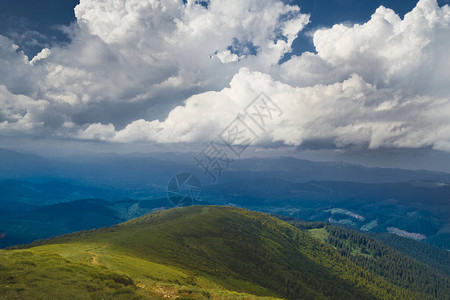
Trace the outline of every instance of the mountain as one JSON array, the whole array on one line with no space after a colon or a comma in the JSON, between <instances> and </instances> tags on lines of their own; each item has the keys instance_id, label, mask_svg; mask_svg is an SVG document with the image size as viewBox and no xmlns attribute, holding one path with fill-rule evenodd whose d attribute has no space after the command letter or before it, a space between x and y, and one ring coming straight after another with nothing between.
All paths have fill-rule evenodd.
<instances>
[{"instance_id":1,"label":"mountain","mask_svg":"<svg viewBox=\"0 0 450 300\"><path fill-rule=\"evenodd\" d=\"M144 200L140 201L132 200L108 201L103 199L90 198L42 206L29 211L15 213L11 212L0 217L0 248L21 244L30 243L36 240L47 238L72 232L114 225L146 214L155 210L167 208L173 206L167 198L158 198L150 200Z\"/></svg>"},{"instance_id":2,"label":"mountain","mask_svg":"<svg viewBox=\"0 0 450 300\"><path fill-rule=\"evenodd\" d=\"M177 173L186 172L194 174L201 180L203 187L202 201L218 205L232 205L265 212L287 215L300 219L312 221L324 221L351 227L369 233L389 232L421 241L445 249L450 249L450 223L448 217L450 213L450 174L420 170L409 170L381 168L369 168L357 165L335 162L315 162L288 157L239 159L234 161L226 172L214 184L204 176L202 169L196 167L194 160L195 153L138 153L123 155L113 153L82 155L58 158L45 158L29 154L0 149L0 234L6 233L10 242L0 238L0 247L23 242L29 242L33 238L43 238L76 230L95 227L88 219L84 225L83 211L69 210L75 216L80 215L80 227L54 226L54 222L41 221L38 216L49 219L43 214L34 214L36 209L55 204L93 198L114 202L130 199L134 201L145 201L166 197L168 181ZM139 209L140 214L121 215L116 219L116 223L148 213L149 210ZM94 222L99 226L109 226L112 222ZM38 231L26 229L32 224L33 229L42 228ZM161 206L170 208L170 204Z\"/></svg>"},{"instance_id":3,"label":"mountain","mask_svg":"<svg viewBox=\"0 0 450 300\"><path fill-rule=\"evenodd\" d=\"M206 201L219 205L233 205L259 211L295 217L302 220L330 222L360 230L364 232L385 232L389 231L450 250L450 221L448 217L450 213L450 185L441 182L423 181L416 181L392 183L370 183L335 181L316 181L297 183L275 178L227 182L205 187L203 197Z\"/></svg>"},{"instance_id":4,"label":"mountain","mask_svg":"<svg viewBox=\"0 0 450 300\"><path fill-rule=\"evenodd\" d=\"M353 228L369 233L390 232L446 249L450 249L450 204L448 200L450 196L450 185L441 182L423 181L416 181L393 183L368 183L337 181L316 181L297 183L275 178L260 179L225 182L203 187L202 204L232 205L265 212L289 216L304 220L329 222ZM0 247L26 243L39 239L76 231L112 225L146 214L155 209L171 208L173 205L168 199L148 191L146 197L142 197L145 193L136 193L132 190L106 188L58 181L34 182L11 180L2 180L0 184L0 234L5 233L6 237L0 239Z\"/></svg>"},{"instance_id":5,"label":"mountain","mask_svg":"<svg viewBox=\"0 0 450 300\"><path fill-rule=\"evenodd\" d=\"M204 180L204 182L210 182L208 178L204 176L204 170L197 167L194 158L198 153L139 153L122 155L116 154L86 155L72 156L57 158L46 158L35 155L0 149L0 179L7 179L28 180L38 178L58 180L76 181L83 185L105 185L115 189L122 188L140 190L144 189L148 192L149 188L159 191L160 186L164 188L171 177L181 172L189 172ZM228 169L220 178L221 182L275 178L293 182L322 181L344 181L374 183L398 182L418 180L450 183L450 174L446 173L422 170L408 170L392 168L371 168L358 165L339 162L321 162L304 160L291 157L276 157L274 158L253 158L233 160Z\"/></svg>"},{"instance_id":6,"label":"mountain","mask_svg":"<svg viewBox=\"0 0 450 300\"><path fill-rule=\"evenodd\" d=\"M311 161L290 157L274 157L270 158L253 158L237 160L233 166L231 171L226 175L228 180L275 178L283 179L292 182L323 181L344 181L370 183L381 183L411 181L417 180L428 181L434 181L450 183L450 174L442 172L429 171L425 170L410 170L395 168L387 168L365 167L361 165L339 162L325 162Z\"/></svg>"},{"instance_id":7,"label":"mountain","mask_svg":"<svg viewBox=\"0 0 450 300\"><path fill-rule=\"evenodd\" d=\"M362 234L360 239L366 239L367 248L345 253L327 242L329 235L344 240L344 235L332 234L323 227L319 228L313 223L291 224L266 214L236 208L211 206L197 206L155 212L115 226L76 233L34 243L25 247L0 251L0 299L78 298L105 299L145 299L166 298L189 299L271 299L275 298L296 299L376 299L380 298L415 299L447 299L450 294L450 284L447 276L384 245ZM408 284L401 275L390 271L408 273ZM361 263L375 259L380 268L376 269L373 263ZM311 224L307 229L304 224Z\"/></svg>"},{"instance_id":8,"label":"mountain","mask_svg":"<svg viewBox=\"0 0 450 300\"><path fill-rule=\"evenodd\" d=\"M412 289L417 291L426 290L439 297L439 293L433 293L448 285L440 286L446 282L438 279L440 278L448 278L450 271L450 257L448 251L432 247L425 244L402 238L395 235L391 235L388 243L396 246L391 249L388 245L359 232L349 229L320 222L306 222L286 217L280 217L289 223L306 232L310 232L314 236L332 246L343 256L347 257L358 266L385 278L399 286L408 289ZM410 258L400 255L400 252L407 254ZM412 249L406 249L405 245L412 246ZM403 239L405 244L400 243L398 239Z\"/></svg>"},{"instance_id":9,"label":"mountain","mask_svg":"<svg viewBox=\"0 0 450 300\"><path fill-rule=\"evenodd\" d=\"M48 180L44 178L38 182L10 179L0 180L0 204L5 201L19 203L23 205L27 204L33 206L41 206L66 202L87 198L100 198L110 200L123 197L123 194L116 190L110 188L84 185L77 182L68 182L60 180L56 180L52 179ZM20 211L15 205L8 208L10 210Z\"/></svg>"}]
</instances>

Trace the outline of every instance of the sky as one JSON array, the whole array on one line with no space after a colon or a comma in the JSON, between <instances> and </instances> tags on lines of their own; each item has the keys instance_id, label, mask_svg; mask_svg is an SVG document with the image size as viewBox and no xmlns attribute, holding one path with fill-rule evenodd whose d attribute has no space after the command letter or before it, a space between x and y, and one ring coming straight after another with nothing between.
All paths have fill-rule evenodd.
<instances>
[{"instance_id":1,"label":"sky","mask_svg":"<svg viewBox=\"0 0 450 300\"><path fill-rule=\"evenodd\" d=\"M354 160L375 153L368 161L378 160L383 165L383 153L391 153L417 161L416 153L438 153L440 158L450 152L450 57L450 9L446 0L394 1L316 0L294 1L261 0L218 0L204 1L150 0L56 1L2 0L0 7L0 147L34 148L38 145L58 145L59 149L100 148L158 149L166 145L176 149L176 145L196 145L213 141L226 144L231 134L248 130L239 138L250 140L253 151L279 149L310 154L314 152L324 159L331 153L343 153ZM265 114L254 114L258 106Z\"/></svg>"}]
</instances>

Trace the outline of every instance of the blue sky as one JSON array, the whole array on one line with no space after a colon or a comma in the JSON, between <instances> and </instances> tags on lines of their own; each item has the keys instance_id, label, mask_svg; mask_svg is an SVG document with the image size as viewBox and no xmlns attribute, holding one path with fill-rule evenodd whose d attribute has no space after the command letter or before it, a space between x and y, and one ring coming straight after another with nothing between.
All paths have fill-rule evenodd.
<instances>
[{"instance_id":1,"label":"blue sky","mask_svg":"<svg viewBox=\"0 0 450 300\"><path fill-rule=\"evenodd\" d=\"M42 0L38 1L32 0L2 0L0 4L0 34L15 38L14 33L23 34L27 31L35 31L44 35L40 37L33 36L39 40L40 44L30 44L25 40L20 40L22 49L30 56L34 56L45 46L54 43L69 42L68 37L57 28L62 25L66 26L75 21L74 8L80 0ZM313 30L323 26L328 27L341 22L360 23L366 22L377 7L381 5L394 9L401 16L410 11L416 4L416 0L387 1L383 0L307 0L303 1L293 1L287 2L299 5L304 13L311 13L311 22L305 30ZM310 38L302 33L293 44L293 54L300 54L305 51L315 51ZM288 53L284 59L288 59L292 53ZM441 4L446 1L440 0Z\"/></svg>"},{"instance_id":2,"label":"blue sky","mask_svg":"<svg viewBox=\"0 0 450 300\"><path fill-rule=\"evenodd\" d=\"M68 37L57 28L62 25L69 25L75 18L73 9L80 2L76 0L66 0L62 1L54 0L42 0L38 1L28 0L4 0L0 2L0 34L8 36L17 39L15 33L20 35L24 34L28 31L36 31L44 36L33 35L29 36L37 39L39 43L35 45L31 44L25 39L20 39L21 45L29 56L33 56L39 52L43 47L52 43L68 42Z\"/></svg>"}]
</instances>

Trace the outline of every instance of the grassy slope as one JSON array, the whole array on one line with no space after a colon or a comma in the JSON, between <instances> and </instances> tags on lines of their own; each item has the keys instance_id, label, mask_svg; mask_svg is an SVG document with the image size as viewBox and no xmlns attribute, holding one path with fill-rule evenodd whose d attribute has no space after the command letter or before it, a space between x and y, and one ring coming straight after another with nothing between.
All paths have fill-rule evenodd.
<instances>
[{"instance_id":1,"label":"grassy slope","mask_svg":"<svg viewBox=\"0 0 450 300\"><path fill-rule=\"evenodd\" d=\"M425 295L414 294L393 285L381 278L362 269L328 245L282 221L264 214L234 208L206 206L175 209L150 214L113 227L77 233L35 244L28 250L0 250L0 294L12 298L43 298L43 294L52 291L57 299L64 295L78 295L82 298L117 298L121 295L125 298L139 297L146 298L176 297L230 299L250 299L266 297L279 297L295 299L308 298L328 298L335 294L338 298L361 299L378 297L417 298Z\"/></svg>"},{"instance_id":2,"label":"grassy slope","mask_svg":"<svg viewBox=\"0 0 450 300\"><path fill-rule=\"evenodd\" d=\"M0 299L63 299L68 297L69 294L71 299L86 299L90 297L97 299L131 299L135 298L137 289L133 284L132 279L125 275L111 271L104 267L91 265L65 259L58 255L30 250L17 250L13 251L0 251Z\"/></svg>"}]
</instances>

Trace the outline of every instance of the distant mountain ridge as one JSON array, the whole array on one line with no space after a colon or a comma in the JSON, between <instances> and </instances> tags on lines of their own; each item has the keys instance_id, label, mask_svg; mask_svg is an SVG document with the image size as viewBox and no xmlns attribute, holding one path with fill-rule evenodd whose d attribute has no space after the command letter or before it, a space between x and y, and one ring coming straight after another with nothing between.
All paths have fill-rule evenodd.
<instances>
[{"instance_id":1,"label":"distant mountain ridge","mask_svg":"<svg viewBox=\"0 0 450 300\"><path fill-rule=\"evenodd\" d=\"M214 185L193 162L194 153L167 153L101 154L48 159L35 155L0 149L0 247L31 242L36 239L45 238L64 233L116 224L158 209L166 209L174 206L167 198L167 184L171 177L180 172L192 172L203 182L203 203L238 206L265 212L281 214L312 221L324 221L372 233L386 232L390 227L409 236L426 236L425 242L446 249L450 249L450 224L448 218L450 210L450 174L418 170L370 168L350 164L333 162L313 162L290 157L241 159L234 161ZM364 219L353 218L356 214ZM59 215L51 211L58 209Z\"/></svg>"},{"instance_id":2,"label":"distant mountain ridge","mask_svg":"<svg viewBox=\"0 0 450 300\"><path fill-rule=\"evenodd\" d=\"M0 216L0 248L21 244L30 243L34 241L81 230L85 230L114 225L159 209L164 209L173 206L167 198L162 198L145 201L128 200L110 201L102 199L90 198L43 206L32 210Z\"/></svg>"},{"instance_id":3,"label":"distant mountain ridge","mask_svg":"<svg viewBox=\"0 0 450 300\"><path fill-rule=\"evenodd\" d=\"M151 184L155 185L164 186L172 176L180 172L189 172L208 182L208 178L204 177L203 170L196 167L193 158L196 153L157 153L121 155L113 154L98 155L94 157L71 157L50 159L28 154L24 154L0 148L0 178L11 179L50 178L72 180L85 184L106 185L116 188L128 187L137 188ZM226 182L247 179L277 178L293 182L322 181L346 181L374 183L400 182L417 180L450 183L450 174L423 170L415 170L372 168L345 163L333 162L317 162L288 157L280 157L276 158L253 158L236 160L230 165L230 169L223 173L219 182Z\"/></svg>"},{"instance_id":4,"label":"distant mountain ridge","mask_svg":"<svg viewBox=\"0 0 450 300\"><path fill-rule=\"evenodd\" d=\"M328 222L351 227L366 232L385 232L389 231L404 232L406 236L421 236L427 243L450 250L450 225L448 217L450 213L450 185L434 182L417 181L394 183L365 183L334 181L315 181L303 183L296 183L274 178L232 181L204 187L201 204L233 205L259 211L290 216L303 220ZM0 233L5 235L0 241L0 247L31 242L38 238L45 238L74 231L112 225L148 213L155 209L165 209L173 207L164 191L152 195L153 191L114 190L106 187L89 186L72 183L54 181L37 183L13 180L0 181ZM59 214L52 213L57 208Z\"/></svg>"}]
</instances>

